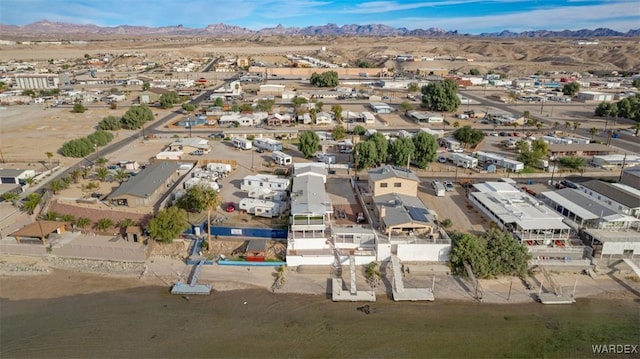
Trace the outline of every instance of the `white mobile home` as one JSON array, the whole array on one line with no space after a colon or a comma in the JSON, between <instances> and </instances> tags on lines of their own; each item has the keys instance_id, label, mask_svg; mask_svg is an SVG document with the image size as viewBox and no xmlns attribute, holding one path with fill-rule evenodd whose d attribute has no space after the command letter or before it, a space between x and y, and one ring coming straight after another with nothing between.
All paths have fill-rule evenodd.
<instances>
[{"instance_id":1,"label":"white mobile home","mask_svg":"<svg viewBox=\"0 0 640 359\"><path fill-rule=\"evenodd\" d=\"M447 149L450 150L454 150L462 148L461 143L453 138L451 137L446 137L441 140L441 145Z\"/></svg>"},{"instance_id":2,"label":"white mobile home","mask_svg":"<svg viewBox=\"0 0 640 359\"><path fill-rule=\"evenodd\" d=\"M220 176L223 175L228 175L233 169L231 165L230 164L218 163L208 163L206 166L207 171L209 171L215 173Z\"/></svg>"},{"instance_id":3,"label":"white mobile home","mask_svg":"<svg viewBox=\"0 0 640 359\"><path fill-rule=\"evenodd\" d=\"M257 138L253 140L253 146L264 150L273 152L274 151L281 151L282 149L282 143L279 141L273 139L267 138Z\"/></svg>"},{"instance_id":4,"label":"white mobile home","mask_svg":"<svg viewBox=\"0 0 640 359\"><path fill-rule=\"evenodd\" d=\"M480 163L481 162L492 164L498 166L503 167L513 172L517 172L524 169L524 163L514 160L508 159L498 154L491 153L478 151L473 153Z\"/></svg>"},{"instance_id":5,"label":"white mobile home","mask_svg":"<svg viewBox=\"0 0 640 359\"><path fill-rule=\"evenodd\" d=\"M292 164L292 156L289 155L280 151L274 151L272 154L272 158L276 164L282 165L286 166Z\"/></svg>"},{"instance_id":6,"label":"white mobile home","mask_svg":"<svg viewBox=\"0 0 640 359\"><path fill-rule=\"evenodd\" d=\"M288 178L272 175L261 174L259 175L250 175L243 178L240 188L243 191L251 191L260 188L268 188L274 190L285 191L289 188L290 181Z\"/></svg>"},{"instance_id":7,"label":"white mobile home","mask_svg":"<svg viewBox=\"0 0 640 359\"><path fill-rule=\"evenodd\" d=\"M457 166L467 168L474 168L478 166L478 159L467 155L458 153L454 153L448 158Z\"/></svg>"},{"instance_id":8,"label":"white mobile home","mask_svg":"<svg viewBox=\"0 0 640 359\"><path fill-rule=\"evenodd\" d=\"M280 215L284 209L284 204L280 202L265 200L250 198L243 198L239 203L239 208L244 211L250 214L263 217L270 218L275 217Z\"/></svg>"},{"instance_id":9,"label":"white mobile home","mask_svg":"<svg viewBox=\"0 0 640 359\"><path fill-rule=\"evenodd\" d=\"M194 177L189 179L183 183L184 190L188 190L193 187L200 185L211 188L212 189L217 192L221 191L220 190L220 187L218 183L213 181L207 180L208 179Z\"/></svg>"},{"instance_id":10,"label":"white mobile home","mask_svg":"<svg viewBox=\"0 0 640 359\"><path fill-rule=\"evenodd\" d=\"M234 146L235 147L242 150L248 150L252 148L252 143L250 140L243 138L239 138L235 137L237 138L232 138L232 142Z\"/></svg>"}]
</instances>

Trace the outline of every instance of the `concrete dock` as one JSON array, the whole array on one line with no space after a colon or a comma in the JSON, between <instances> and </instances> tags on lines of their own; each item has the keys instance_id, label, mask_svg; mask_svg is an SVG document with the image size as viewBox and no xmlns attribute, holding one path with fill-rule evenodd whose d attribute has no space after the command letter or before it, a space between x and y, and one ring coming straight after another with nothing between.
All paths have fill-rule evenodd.
<instances>
[{"instance_id":1,"label":"concrete dock","mask_svg":"<svg viewBox=\"0 0 640 359\"><path fill-rule=\"evenodd\" d=\"M332 301L351 301L353 302L360 301L376 302L375 292L373 289L369 291L357 291L356 280L357 276L354 256L350 255L350 281L351 281L349 290L346 290L343 286L343 281L339 278L332 278Z\"/></svg>"},{"instance_id":2,"label":"concrete dock","mask_svg":"<svg viewBox=\"0 0 640 359\"><path fill-rule=\"evenodd\" d=\"M399 259L394 255L391 256L393 274L392 291L394 301L434 301L435 299L433 292L431 288L405 288L403 279L403 275Z\"/></svg>"}]
</instances>

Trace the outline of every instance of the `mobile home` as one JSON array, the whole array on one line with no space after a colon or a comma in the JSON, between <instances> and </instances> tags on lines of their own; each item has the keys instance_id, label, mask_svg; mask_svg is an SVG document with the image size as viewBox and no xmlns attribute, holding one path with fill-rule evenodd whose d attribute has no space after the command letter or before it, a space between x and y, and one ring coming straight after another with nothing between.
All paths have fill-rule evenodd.
<instances>
[{"instance_id":1,"label":"mobile home","mask_svg":"<svg viewBox=\"0 0 640 359\"><path fill-rule=\"evenodd\" d=\"M252 143L250 140L242 138L233 138L232 141L233 145L237 148L243 150L248 150L252 148Z\"/></svg>"},{"instance_id":2,"label":"mobile home","mask_svg":"<svg viewBox=\"0 0 640 359\"><path fill-rule=\"evenodd\" d=\"M280 151L274 151L272 154L272 158L276 164L282 165L286 166L292 164L292 156L289 155Z\"/></svg>"},{"instance_id":3,"label":"mobile home","mask_svg":"<svg viewBox=\"0 0 640 359\"><path fill-rule=\"evenodd\" d=\"M524 163L514 160L508 159L498 154L479 151L476 152L474 152L474 156L478 159L479 162L483 162L486 164L494 164L492 165L503 167L513 172L518 172L524 169Z\"/></svg>"},{"instance_id":4,"label":"mobile home","mask_svg":"<svg viewBox=\"0 0 640 359\"><path fill-rule=\"evenodd\" d=\"M218 163L208 163L206 166L207 171L213 172L219 176L225 176L229 174L233 169L231 165L230 164Z\"/></svg>"},{"instance_id":5,"label":"mobile home","mask_svg":"<svg viewBox=\"0 0 640 359\"><path fill-rule=\"evenodd\" d=\"M284 208L282 202L271 201L251 198L243 198L239 203L240 209L254 215L269 218L279 216Z\"/></svg>"},{"instance_id":6,"label":"mobile home","mask_svg":"<svg viewBox=\"0 0 640 359\"><path fill-rule=\"evenodd\" d=\"M253 142L253 146L264 150L273 152L274 151L281 151L282 149L282 143L279 141L273 139L267 138L256 138Z\"/></svg>"},{"instance_id":7,"label":"mobile home","mask_svg":"<svg viewBox=\"0 0 640 359\"><path fill-rule=\"evenodd\" d=\"M457 166L467 168L474 168L478 166L478 159L467 155L458 153L454 153L448 158Z\"/></svg>"}]
</instances>

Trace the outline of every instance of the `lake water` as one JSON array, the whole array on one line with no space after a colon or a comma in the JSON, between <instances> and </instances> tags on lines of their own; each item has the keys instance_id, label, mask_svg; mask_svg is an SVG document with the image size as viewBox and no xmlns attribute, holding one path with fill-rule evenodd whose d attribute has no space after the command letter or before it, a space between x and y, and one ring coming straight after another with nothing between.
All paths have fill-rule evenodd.
<instances>
[{"instance_id":1,"label":"lake water","mask_svg":"<svg viewBox=\"0 0 640 359\"><path fill-rule=\"evenodd\" d=\"M108 358L166 358L181 357L256 358L396 358L461 357L474 358L555 357L560 358L607 357L592 354L592 344L640 344L640 305L638 301L579 299L575 305L546 306L539 304L497 305L437 301L432 303L395 303L385 298L371 304L371 314L357 311L358 303L334 303L322 296L289 295L275 294L262 290L248 290L214 293L207 297L190 296L190 300L168 294L166 288L148 287L121 291L44 300L9 301L5 299L0 300L0 358L63 358L75 357Z\"/></svg>"}]
</instances>

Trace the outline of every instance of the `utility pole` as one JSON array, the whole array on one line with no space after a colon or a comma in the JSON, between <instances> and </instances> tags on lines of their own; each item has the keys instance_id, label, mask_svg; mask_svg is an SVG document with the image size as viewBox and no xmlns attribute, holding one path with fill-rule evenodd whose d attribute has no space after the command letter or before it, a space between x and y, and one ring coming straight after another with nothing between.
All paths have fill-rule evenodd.
<instances>
[{"instance_id":1,"label":"utility pole","mask_svg":"<svg viewBox=\"0 0 640 359\"><path fill-rule=\"evenodd\" d=\"M625 153L623 160L622 166L620 174L618 181L619 182L621 181L624 170L625 167L627 154Z\"/></svg>"}]
</instances>

